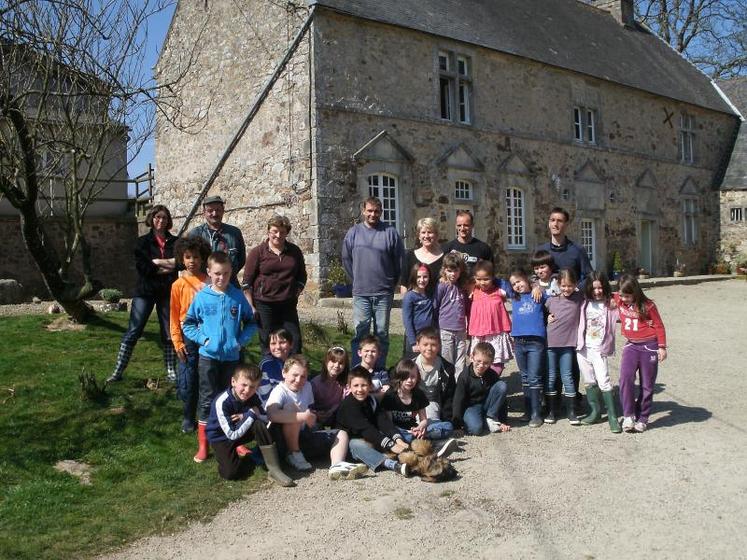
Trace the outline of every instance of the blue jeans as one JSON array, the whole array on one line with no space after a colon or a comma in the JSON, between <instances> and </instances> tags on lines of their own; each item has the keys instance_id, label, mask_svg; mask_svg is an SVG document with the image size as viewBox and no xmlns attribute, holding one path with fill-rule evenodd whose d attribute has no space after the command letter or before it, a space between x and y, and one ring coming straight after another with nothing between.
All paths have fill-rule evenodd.
<instances>
[{"instance_id":1,"label":"blue jeans","mask_svg":"<svg viewBox=\"0 0 747 560\"><path fill-rule=\"evenodd\" d=\"M507 412L506 397L508 390L507 384L499 379L490 389L484 402L467 407L463 415L463 422L467 433L471 435L479 435L487 429L486 421L486 417L502 422L507 422Z\"/></svg>"},{"instance_id":2,"label":"blue jeans","mask_svg":"<svg viewBox=\"0 0 747 560\"><path fill-rule=\"evenodd\" d=\"M199 357L197 344L184 337L185 346L185 350L187 357L185 362L178 361L177 382L177 395L183 403L183 418L194 422L196 413L198 394L199 379L198 374L198 363Z\"/></svg>"},{"instance_id":3,"label":"blue jeans","mask_svg":"<svg viewBox=\"0 0 747 560\"><path fill-rule=\"evenodd\" d=\"M558 374L560 374L563 386L563 394L567 396L576 396L576 390L572 370L572 365L575 358L575 349L572 347L547 348L548 367L547 374L544 385L545 394L550 395L557 395L556 385Z\"/></svg>"},{"instance_id":4,"label":"blue jeans","mask_svg":"<svg viewBox=\"0 0 747 560\"><path fill-rule=\"evenodd\" d=\"M162 298L157 298L150 296L133 297L131 304L128 329L124 334L121 342L133 346L142 335L152 311L155 306L158 318L161 340L164 345L171 340L169 319L170 303L169 294Z\"/></svg>"},{"instance_id":5,"label":"blue jeans","mask_svg":"<svg viewBox=\"0 0 747 560\"><path fill-rule=\"evenodd\" d=\"M349 441L349 451L353 458L364 463L373 471L383 464L384 461L387 457L383 454L375 449L367 442L364 439L356 438Z\"/></svg>"},{"instance_id":6,"label":"blue jeans","mask_svg":"<svg viewBox=\"0 0 747 560\"><path fill-rule=\"evenodd\" d=\"M515 337L514 340L515 345L514 350L515 358L521 374L522 385L527 386L531 389L542 389L541 369L544 361L545 349L545 341L543 337L529 336L527 337Z\"/></svg>"},{"instance_id":7,"label":"blue jeans","mask_svg":"<svg viewBox=\"0 0 747 560\"><path fill-rule=\"evenodd\" d=\"M384 370L389 346L389 330L390 314L393 302L393 293L381 295L371 296L353 296L353 321L355 328L355 333L351 343L351 367L361 363L358 354L359 342L362 338L370 333L371 325L373 320L374 335L378 338L380 346L380 355L375 368Z\"/></svg>"},{"instance_id":8,"label":"blue jeans","mask_svg":"<svg viewBox=\"0 0 747 560\"><path fill-rule=\"evenodd\" d=\"M443 439L447 439L453 434L453 426L451 422L445 421L433 421L428 424L426 431L425 439L434 440ZM409 443L415 439L413 435L406 429L397 427L405 442Z\"/></svg>"}]
</instances>

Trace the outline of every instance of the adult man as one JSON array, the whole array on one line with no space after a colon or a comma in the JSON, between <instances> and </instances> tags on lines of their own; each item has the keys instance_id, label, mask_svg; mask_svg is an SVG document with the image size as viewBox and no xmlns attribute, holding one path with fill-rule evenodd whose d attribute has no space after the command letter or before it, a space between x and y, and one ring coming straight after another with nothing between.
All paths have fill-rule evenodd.
<instances>
[{"instance_id":1,"label":"adult man","mask_svg":"<svg viewBox=\"0 0 747 560\"><path fill-rule=\"evenodd\" d=\"M485 260L494 261L493 253L491 249L487 244L472 236L474 225L474 218L470 210L456 210L456 231L457 237L443 246L444 253L457 252L464 255L467 272L471 277L473 268L479 259Z\"/></svg>"},{"instance_id":2,"label":"adult man","mask_svg":"<svg viewBox=\"0 0 747 560\"><path fill-rule=\"evenodd\" d=\"M349 229L344 239L341 253L343 266L353 285L353 320L355 327L355 333L351 343L351 356L354 364L360 361L358 354L359 341L369 333L373 321L374 333L380 341L381 350L376 369L384 369L389 345L389 323L394 289L399 280L403 246L402 240L396 229L381 222L382 204L378 198L368 197L361 206L363 220Z\"/></svg>"},{"instance_id":3,"label":"adult man","mask_svg":"<svg viewBox=\"0 0 747 560\"><path fill-rule=\"evenodd\" d=\"M565 234L569 221L569 214L564 208L556 207L551 210L548 225L552 240L537 247L537 251L548 251L553 259L556 270L567 268L573 269L577 276L579 289L583 288L586 276L592 271L591 265L586 250L573 242Z\"/></svg>"},{"instance_id":4,"label":"adult man","mask_svg":"<svg viewBox=\"0 0 747 560\"><path fill-rule=\"evenodd\" d=\"M210 243L213 252L220 251L226 253L229 257L232 267L231 283L237 287L241 287L237 278L238 271L244 267L246 256L245 244L242 233L237 227L222 222L225 209L224 200L219 196L210 196L203 199L203 215L205 223L192 229L187 235L201 237Z\"/></svg>"}]
</instances>

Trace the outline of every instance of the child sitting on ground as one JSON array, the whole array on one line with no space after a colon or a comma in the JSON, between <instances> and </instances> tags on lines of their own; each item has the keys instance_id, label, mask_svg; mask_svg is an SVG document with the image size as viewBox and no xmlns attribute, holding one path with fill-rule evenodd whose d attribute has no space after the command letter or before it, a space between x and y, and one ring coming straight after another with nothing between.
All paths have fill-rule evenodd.
<instances>
[{"instance_id":1,"label":"child sitting on ground","mask_svg":"<svg viewBox=\"0 0 747 560\"><path fill-rule=\"evenodd\" d=\"M389 388L390 384L389 374L386 369L377 369L376 365L380 355L380 346L378 338L374 335L369 334L363 337L360 341L358 351L358 356L360 359L360 365L367 369L371 375L372 388L372 392L381 397Z\"/></svg>"},{"instance_id":2,"label":"child sitting on ground","mask_svg":"<svg viewBox=\"0 0 747 560\"><path fill-rule=\"evenodd\" d=\"M329 349L322 363L321 373L311 380L314 399L314 410L317 415L317 425L322 426L332 426L334 422L334 416L344 396L344 388L347 383L347 376L349 368L349 361L347 353L343 348L338 346Z\"/></svg>"},{"instance_id":3,"label":"child sitting on ground","mask_svg":"<svg viewBox=\"0 0 747 560\"><path fill-rule=\"evenodd\" d=\"M272 424L272 432L281 449L286 453L286 461L298 471L310 471L313 467L307 460L307 456L313 458L327 453L335 443L336 432L329 430L314 430L318 418L311 409L314 399L311 385L307 383L308 373L308 362L303 355L293 355L286 360L283 369L283 382L274 387L266 403L266 412Z\"/></svg>"},{"instance_id":4,"label":"child sitting on ground","mask_svg":"<svg viewBox=\"0 0 747 560\"><path fill-rule=\"evenodd\" d=\"M406 450L408 446L392 422L389 414L380 405L376 398L371 395L371 380L369 371L365 367L357 366L348 374L348 396L344 398L337 412L337 427L350 437L349 447L351 455L364 463L373 471L380 467L393 471L404 476L408 475L407 466L385 456L384 451L398 454Z\"/></svg>"},{"instance_id":5,"label":"child sitting on ground","mask_svg":"<svg viewBox=\"0 0 747 560\"><path fill-rule=\"evenodd\" d=\"M464 426L468 435L480 435L485 432L486 426L490 433L508 432L506 397L508 389L507 384L499 378L499 374L491 368L494 357L494 348L490 343L480 342L474 346L471 357L472 362L467 371L457 380L453 403L453 423L457 426Z\"/></svg>"},{"instance_id":6,"label":"child sitting on ground","mask_svg":"<svg viewBox=\"0 0 747 560\"><path fill-rule=\"evenodd\" d=\"M421 330L417 337L417 342L420 352L414 360L418 368L420 376L420 382L419 386L423 391L430 402L426 408L426 415L430 421L437 421L444 420L449 422L452 418L452 403L455 386L455 377L454 366L440 356L440 337L437 329L432 327Z\"/></svg>"},{"instance_id":7,"label":"child sitting on ground","mask_svg":"<svg viewBox=\"0 0 747 560\"><path fill-rule=\"evenodd\" d=\"M282 327L273 331L269 335L269 353L265 355L259 364L259 368L262 374L262 379L257 393L264 408L272 389L283 381L282 373L284 364L290 354L293 343L293 335L287 330Z\"/></svg>"},{"instance_id":8,"label":"child sitting on ground","mask_svg":"<svg viewBox=\"0 0 747 560\"><path fill-rule=\"evenodd\" d=\"M227 480L234 480L243 476L250 463L248 460L242 461L236 450L238 446L255 439L258 445L268 471L268 477L280 485L288 487L296 485L280 468L277 449L264 422L259 417L259 400L256 395L261 376L258 368L243 363L235 367L231 382L231 387L217 397L212 403L206 431L208 439L218 463L218 471L221 477Z\"/></svg>"}]
</instances>

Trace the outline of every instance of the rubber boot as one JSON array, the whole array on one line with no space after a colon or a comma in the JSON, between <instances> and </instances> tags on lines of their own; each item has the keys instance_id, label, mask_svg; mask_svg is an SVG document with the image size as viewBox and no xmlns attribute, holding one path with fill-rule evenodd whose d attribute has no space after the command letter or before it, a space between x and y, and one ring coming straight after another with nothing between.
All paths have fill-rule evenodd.
<instances>
[{"instance_id":1,"label":"rubber boot","mask_svg":"<svg viewBox=\"0 0 747 560\"><path fill-rule=\"evenodd\" d=\"M206 422L198 422L197 438L198 440L198 450L193 459L195 462L200 463L204 462L208 457L209 453L208 449L208 441L206 433Z\"/></svg>"},{"instance_id":2,"label":"rubber boot","mask_svg":"<svg viewBox=\"0 0 747 560\"><path fill-rule=\"evenodd\" d=\"M589 414L582 420L582 424L589 425L596 423L600 419L602 403L601 402L601 392L597 385L587 385L586 390L586 395L590 408Z\"/></svg>"},{"instance_id":3,"label":"rubber boot","mask_svg":"<svg viewBox=\"0 0 747 560\"><path fill-rule=\"evenodd\" d=\"M576 415L574 407L574 404L576 400L575 396L569 396L563 395L563 399L564 405L566 409L567 415L568 420L571 425L580 425L581 422Z\"/></svg>"},{"instance_id":4,"label":"rubber boot","mask_svg":"<svg viewBox=\"0 0 747 560\"><path fill-rule=\"evenodd\" d=\"M621 428L618 419L616 408L614 395L612 391L600 391L607 411L608 420L611 432L616 433L621 433Z\"/></svg>"},{"instance_id":5,"label":"rubber boot","mask_svg":"<svg viewBox=\"0 0 747 560\"><path fill-rule=\"evenodd\" d=\"M531 418L531 400L528 386L524 385L523 384L522 388L524 396L523 400L524 404L524 414L520 417L520 421L525 422L529 422Z\"/></svg>"},{"instance_id":6,"label":"rubber boot","mask_svg":"<svg viewBox=\"0 0 747 560\"><path fill-rule=\"evenodd\" d=\"M544 424L541 412L541 388L537 387L538 388L530 388L529 393L531 404L531 418L529 423L529 427L536 428L540 427Z\"/></svg>"},{"instance_id":7,"label":"rubber boot","mask_svg":"<svg viewBox=\"0 0 747 560\"><path fill-rule=\"evenodd\" d=\"M264 460L268 473L268 477L279 485L285 487L292 487L297 486L295 482L283 472L281 468L276 446L274 443L270 445L259 446L260 451Z\"/></svg>"},{"instance_id":8,"label":"rubber boot","mask_svg":"<svg viewBox=\"0 0 747 560\"><path fill-rule=\"evenodd\" d=\"M544 423L551 424L556 423L555 411L555 407L556 395L545 394L546 409L547 411L544 419Z\"/></svg>"}]
</instances>

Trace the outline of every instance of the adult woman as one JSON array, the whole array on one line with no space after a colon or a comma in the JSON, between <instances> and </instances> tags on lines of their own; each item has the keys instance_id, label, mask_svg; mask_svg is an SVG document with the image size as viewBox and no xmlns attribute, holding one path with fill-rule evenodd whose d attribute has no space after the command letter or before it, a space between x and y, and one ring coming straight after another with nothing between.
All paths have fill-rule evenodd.
<instances>
[{"instance_id":1,"label":"adult woman","mask_svg":"<svg viewBox=\"0 0 747 560\"><path fill-rule=\"evenodd\" d=\"M427 296L432 296L439 278L444 254L438 242L438 225L435 219L428 217L419 220L415 226L418 233L419 247L406 253L404 257L401 276L401 294L406 293L409 280L409 274L416 263L424 264L430 271L430 279L426 290Z\"/></svg>"},{"instance_id":2,"label":"adult woman","mask_svg":"<svg viewBox=\"0 0 747 560\"><path fill-rule=\"evenodd\" d=\"M145 224L151 228L150 232L138 238L135 249L135 264L138 275L138 279L134 296L132 301L128 328L122 338L114 370L107 382L120 381L127 366L136 343L142 335L151 312L155 306L159 322L161 340L163 345L164 357L168 378L173 381L176 377L176 354L170 338L169 312L171 284L177 279L174 256L174 247L177 237L171 234L172 220L169 210L164 205L155 205L146 217Z\"/></svg>"},{"instance_id":3,"label":"adult woman","mask_svg":"<svg viewBox=\"0 0 747 560\"><path fill-rule=\"evenodd\" d=\"M300 353L302 347L297 305L299 296L305 286L307 276L303 254L298 246L286 240L292 225L286 216L274 215L267 222L267 239L251 250L248 254L244 270L243 289L248 301L254 308L258 317L261 350L265 354L269 348L269 333L278 328L284 328L293 335L292 354Z\"/></svg>"}]
</instances>

